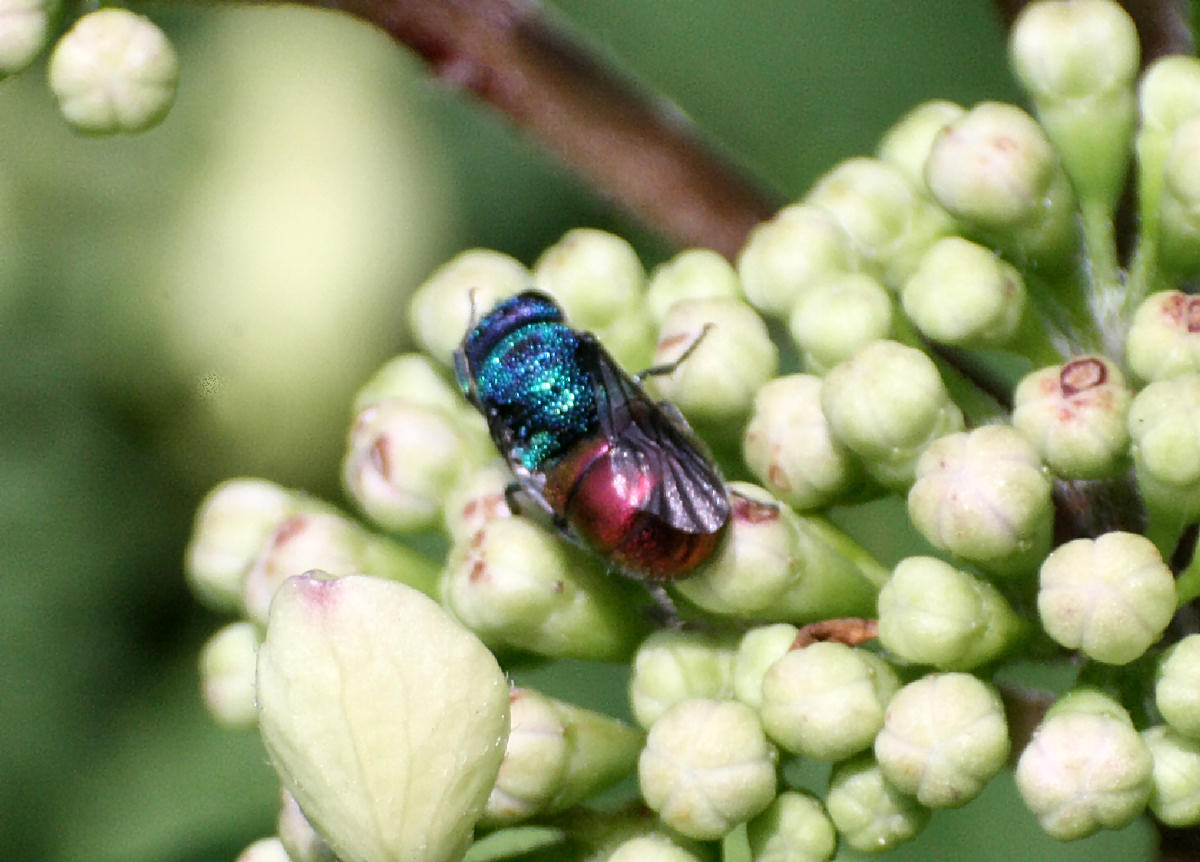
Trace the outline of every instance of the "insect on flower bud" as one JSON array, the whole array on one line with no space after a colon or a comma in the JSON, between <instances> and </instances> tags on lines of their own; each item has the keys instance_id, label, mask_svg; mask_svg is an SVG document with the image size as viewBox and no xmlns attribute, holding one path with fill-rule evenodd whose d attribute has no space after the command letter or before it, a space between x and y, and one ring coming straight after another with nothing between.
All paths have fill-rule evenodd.
<instances>
[{"instance_id":1,"label":"insect on flower bud","mask_svg":"<svg viewBox=\"0 0 1200 862\"><path fill-rule=\"evenodd\" d=\"M776 751L766 739L754 710L740 702L690 698L675 705L660 717L651 728L637 766L644 801L659 814L665 824L687 836L704 840L715 840L765 809L776 795Z\"/></svg>"},{"instance_id":2,"label":"insect on flower bud","mask_svg":"<svg viewBox=\"0 0 1200 862\"><path fill-rule=\"evenodd\" d=\"M1129 443L1127 415L1132 396L1117 365L1102 357L1079 357L1063 365L1040 369L1023 378L1014 393L1013 426L1033 444L1041 458L1060 477L1072 479L1093 479L1112 475L1128 464L1126 459Z\"/></svg>"},{"instance_id":3,"label":"insect on flower bud","mask_svg":"<svg viewBox=\"0 0 1200 862\"><path fill-rule=\"evenodd\" d=\"M914 526L933 545L1002 576L1032 572L1050 547L1053 521L1050 480L1034 449L1014 428L992 424L942 437L930 444L916 464L914 482L908 496L908 511Z\"/></svg>"},{"instance_id":4,"label":"insect on flower bud","mask_svg":"<svg viewBox=\"0 0 1200 862\"><path fill-rule=\"evenodd\" d=\"M959 807L980 793L987 782L1005 766L1010 746L1003 706L997 692L972 675L961 673L929 674L901 688L889 703L883 729L875 739L874 750L881 772L888 781L929 808Z\"/></svg>"},{"instance_id":5,"label":"insect on flower bud","mask_svg":"<svg viewBox=\"0 0 1200 862\"><path fill-rule=\"evenodd\" d=\"M757 862L825 862L832 859L837 847L836 831L818 800L800 792L786 791L779 794L767 809L749 822L747 830L752 857Z\"/></svg>"},{"instance_id":6,"label":"insect on flower bud","mask_svg":"<svg viewBox=\"0 0 1200 862\"><path fill-rule=\"evenodd\" d=\"M487 249L472 249L461 253L435 271L426 281L415 290L410 301L409 315L413 335L427 353L440 363L449 366L464 329L483 313L502 299L516 294L528 287L532 275L519 261L505 254Z\"/></svg>"},{"instance_id":7,"label":"insect on flower bud","mask_svg":"<svg viewBox=\"0 0 1200 862\"><path fill-rule=\"evenodd\" d=\"M886 339L872 343L832 370L824 379L821 392L822 408L834 438L862 457L870 474L888 487L903 488L911 484L918 454L935 438L960 429L963 423L962 413L952 402L933 361L920 351Z\"/></svg>"},{"instance_id":8,"label":"insect on flower bud","mask_svg":"<svg viewBox=\"0 0 1200 862\"><path fill-rule=\"evenodd\" d=\"M920 805L911 797L902 793L885 780L879 767L870 754L838 764L833 771L826 803L831 820L848 845L859 851L870 853L885 852L916 836L928 823L930 810Z\"/></svg>"},{"instance_id":9,"label":"insect on flower bud","mask_svg":"<svg viewBox=\"0 0 1200 862\"><path fill-rule=\"evenodd\" d=\"M788 321L790 335L801 353L806 370L814 374L823 374L870 343L887 337L892 329L892 301L883 285L866 273L850 273L815 285L798 297Z\"/></svg>"},{"instance_id":10,"label":"insect on flower bud","mask_svg":"<svg viewBox=\"0 0 1200 862\"><path fill-rule=\"evenodd\" d=\"M734 643L727 637L693 632L662 630L650 635L638 648L630 681L630 701L634 717L643 728L650 728L669 708L682 701L693 698L728 699L733 693Z\"/></svg>"},{"instance_id":11,"label":"insect on flower bud","mask_svg":"<svg viewBox=\"0 0 1200 862\"><path fill-rule=\"evenodd\" d=\"M771 219L756 226L750 233L737 261L738 274L748 302L763 314L781 318L789 314L798 297L813 285L858 269L858 264L847 235L830 215L817 207L806 204L798 204L783 208Z\"/></svg>"},{"instance_id":12,"label":"insect on flower bud","mask_svg":"<svg viewBox=\"0 0 1200 862\"><path fill-rule=\"evenodd\" d=\"M821 760L841 760L868 748L883 725L886 705L900 685L899 679L889 665L873 653L834 642L820 642L787 652L767 670L762 683L762 701L759 711L765 730L772 739L788 751Z\"/></svg>"},{"instance_id":13,"label":"insect on flower bud","mask_svg":"<svg viewBox=\"0 0 1200 862\"><path fill-rule=\"evenodd\" d=\"M155 125L163 118L173 102L178 76L178 61L174 50L165 34L148 19L124 9L111 7L96 10L81 17L56 45L49 61L50 85L68 122L79 131L91 134L144 131Z\"/></svg>"},{"instance_id":14,"label":"insect on flower bud","mask_svg":"<svg viewBox=\"0 0 1200 862\"><path fill-rule=\"evenodd\" d=\"M339 858L351 862L403 858L412 862L453 862L464 854L500 766L508 730L508 686L502 671L485 647L429 598L403 585L375 578L354 576L329 581L307 576L290 579L281 589L271 609L266 638L259 650L257 682L260 727L265 746L284 784Z\"/></svg>"},{"instance_id":15,"label":"insect on flower bud","mask_svg":"<svg viewBox=\"0 0 1200 862\"><path fill-rule=\"evenodd\" d=\"M1020 756L1015 773L1018 791L1048 835L1060 841L1082 838L1101 828L1119 829L1143 811L1151 791L1153 762L1149 751L1122 707L1099 694L1078 705L1058 703L1047 715ZM1095 699L1108 700L1106 708L1098 708Z\"/></svg>"},{"instance_id":16,"label":"insect on flower bud","mask_svg":"<svg viewBox=\"0 0 1200 862\"><path fill-rule=\"evenodd\" d=\"M1041 565L1038 611L1047 634L1065 647L1078 649L1094 660L1111 664L1125 664L1141 656L1158 639L1175 612L1175 583L1171 572L1152 542L1137 533L1111 532L1094 539L1081 538L1057 547Z\"/></svg>"}]
</instances>

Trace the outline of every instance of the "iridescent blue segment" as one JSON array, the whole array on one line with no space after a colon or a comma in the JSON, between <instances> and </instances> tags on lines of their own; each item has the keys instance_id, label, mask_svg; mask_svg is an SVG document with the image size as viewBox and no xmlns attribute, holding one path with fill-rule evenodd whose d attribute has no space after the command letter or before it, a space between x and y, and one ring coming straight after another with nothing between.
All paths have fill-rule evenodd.
<instances>
[{"instance_id":1,"label":"iridescent blue segment","mask_svg":"<svg viewBox=\"0 0 1200 862\"><path fill-rule=\"evenodd\" d=\"M460 383L469 388L473 379L474 396L489 417L489 423L506 429L512 437L508 442L510 455L530 471L538 471L597 428L596 404L591 376L581 367L577 354L579 339L576 333L561 322L562 312L546 297L530 292L507 300L482 319L466 339L462 351L467 367L459 369Z\"/></svg>"}]
</instances>

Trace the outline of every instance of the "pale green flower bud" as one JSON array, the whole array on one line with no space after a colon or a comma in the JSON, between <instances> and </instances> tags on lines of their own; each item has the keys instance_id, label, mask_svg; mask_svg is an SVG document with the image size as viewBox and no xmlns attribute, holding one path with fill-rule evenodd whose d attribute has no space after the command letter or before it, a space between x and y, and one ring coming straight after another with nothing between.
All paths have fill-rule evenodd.
<instances>
[{"instance_id":1,"label":"pale green flower bud","mask_svg":"<svg viewBox=\"0 0 1200 862\"><path fill-rule=\"evenodd\" d=\"M695 344L694 350L670 375L655 375L647 381L648 387L656 396L670 401L706 432L726 437L738 434L758 389L777 374L779 353L771 340L764 322L751 307L738 300L713 298L679 301L672 306L663 322L653 360L655 366L670 363ZM704 332L699 344L694 343Z\"/></svg>"},{"instance_id":2,"label":"pale green flower bud","mask_svg":"<svg viewBox=\"0 0 1200 862\"><path fill-rule=\"evenodd\" d=\"M791 650L799 630L796 626L786 623L779 623L750 629L741 639L734 658L733 673L733 691L738 700L756 709L760 709L762 702L762 680L766 673L776 661Z\"/></svg>"},{"instance_id":3,"label":"pale green flower bud","mask_svg":"<svg viewBox=\"0 0 1200 862\"><path fill-rule=\"evenodd\" d=\"M619 366L633 373L640 372L649 366L654 352L658 330L658 322L651 313L647 304L641 299L630 305L608 325L591 330L607 349ZM573 320L569 320L570 325L575 325Z\"/></svg>"},{"instance_id":4,"label":"pale green flower bud","mask_svg":"<svg viewBox=\"0 0 1200 862\"><path fill-rule=\"evenodd\" d=\"M849 450L833 438L820 404L821 378L812 375L792 374L770 380L756 392L752 414L744 432L742 453L746 464L768 491L799 511L822 508L853 492L863 481L861 464Z\"/></svg>"},{"instance_id":5,"label":"pale green flower bud","mask_svg":"<svg viewBox=\"0 0 1200 862\"><path fill-rule=\"evenodd\" d=\"M1048 718L1070 714L1087 714L1103 716L1117 720L1131 727L1133 724L1128 711L1110 696L1097 689L1089 687L1073 689L1051 705L1043 718Z\"/></svg>"},{"instance_id":6,"label":"pale green flower bud","mask_svg":"<svg viewBox=\"0 0 1200 862\"><path fill-rule=\"evenodd\" d=\"M440 521L446 493L465 473L494 455L494 449L480 424L463 422L462 410L448 411L395 398L391 398L368 406L357 415L349 433L342 468L343 482L350 496L373 522L391 531L408 532L430 529Z\"/></svg>"},{"instance_id":7,"label":"pale green flower bud","mask_svg":"<svg viewBox=\"0 0 1200 862\"><path fill-rule=\"evenodd\" d=\"M261 839L248 846L237 858L236 862L292 862L280 839L276 837Z\"/></svg>"},{"instance_id":8,"label":"pale green flower bud","mask_svg":"<svg viewBox=\"0 0 1200 862\"><path fill-rule=\"evenodd\" d=\"M451 366L453 354L470 328L499 301L530 287L531 275L523 265L509 255L487 249L472 249L461 253L435 271L411 296L409 311L411 329L416 340L430 356L444 365Z\"/></svg>"},{"instance_id":9,"label":"pale green flower bud","mask_svg":"<svg viewBox=\"0 0 1200 862\"><path fill-rule=\"evenodd\" d=\"M602 330L624 314L631 305L641 306L646 295L646 274L631 244L619 236L597 229L581 228L568 231L555 245L545 250L534 265L532 276L534 286L550 294L558 300L572 326L586 330Z\"/></svg>"},{"instance_id":10,"label":"pale green flower bud","mask_svg":"<svg viewBox=\"0 0 1200 862\"><path fill-rule=\"evenodd\" d=\"M864 273L849 273L814 285L798 297L788 321L790 335L800 352L807 370L815 374L823 374L870 343L887 337L892 328L892 301L885 288L874 278Z\"/></svg>"},{"instance_id":11,"label":"pale green flower bud","mask_svg":"<svg viewBox=\"0 0 1200 862\"><path fill-rule=\"evenodd\" d=\"M1141 736L1153 759L1153 784L1148 807L1163 824L1175 827L1193 826L1200 822L1200 742L1193 738L1186 737L1163 724L1143 731Z\"/></svg>"},{"instance_id":12,"label":"pale green flower bud","mask_svg":"<svg viewBox=\"0 0 1200 862\"><path fill-rule=\"evenodd\" d=\"M243 589L242 606L251 621L265 626L272 600L279 586L292 576L316 569L338 576L362 573L400 581L427 594L434 593L437 572L429 560L411 549L365 530L359 524L333 511L300 512L282 521L266 539L246 575Z\"/></svg>"},{"instance_id":13,"label":"pale green flower bud","mask_svg":"<svg viewBox=\"0 0 1200 862\"><path fill-rule=\"evenodd\" d=\"M1163 718L1178 732L1200 740L1200 633L1186 636L1172 647L1160 660L1155 689L1155 703Z\"/></svg>"},{"instance_id":14,"label":"pale green flower bud","mask_svg":"<svg viewBox=\"0 0 1200 862\"><path fill-rule=\"evenodd\" d=\"M930 810L919 805L913 798L902 793L885 780L879 767L869 754L835 766L831 776L826 805L830 818L849 846L865 853L883 853L916 836L928 823Z\"/></svg>"},{"instance_id":15,"label":"pale green flower bud","mask_svg":"<svg viewBox=\"0 0 1200 862\"><path fill-rule=\"evenodd\" d=\"M903 286L902 301L905 312L922 334L936 342L966 348L992 348L1006 346L1015 338L1022 320L1026 298L1024 282L1017 270L999 257L993 250L956 236L939 239L926 251L916 270Z\"/></svg>"},{"instance_id":16,"label":"pale green flower bud","mask_svg":"<svg viewBox=\"0 0 1200 862\"><path fill-rule=\"evenodd\" d=\"M45 46L50 23L50 18L57 8L57 0L0 0L0 80L25 70Z\"/></svg>"},{"instance_id":17,"label":"pale green flower bud","mask_svg":"<svg viewBox=\"0 0 1200 862\"><path fill-rule=\"evenodd\" d=\"M272 532L296 510L291 492L271 482L253 479L233 479L218 485L205 497L196 514L191 539L186 549L184 569L191 590L201 601L217 610L232 611L240 608L246 574Z\"/></svg>"},{"instance_id":18,"label":"pale green flower bud","mask_svg":"<svg viewBox=\"0 0 1200 862\"><path fill-rule=\"evenodd\" d=\"M1163 165L1172 135L1182 123L1200 113L1200 60L1193 56L1169 55L1157 59L1149 64L1141 78L1138 89L1140 121L1135 141L1135 149L1139 165L1138 187L1139 211L1143 219L1143 241L1153 241L1157 236L1160 197L1163 189Z\"/></svg>"},{"instance_id":19,"label":"pale green flower bud","mask_svg":"<svg viewBox=\"0 0 1200 862\"><path fill-rule=\"evenodd\" d=\"M952 215L1025 258L1046 260L1066 258L1076 250L1075 203L1068 181L1052 147L1038 123L1017 106L985 101L942 129L932 147L926 170L926 180L935 199Z\"/></svg>"},{"instance_id":20,"label":"pale green flower bud","mask_svg":"<svg viewBox=\"0 0 1200 862\"><path fill-rule=\"evenodd\" d=\"M259 655L257 683L260 727L266 748L284 784L342 862L454 862L464 854L500 766L508 730L508 686L503 672L483 645L426 596L395 582L357 576L328 580L305 576L290 579L278 593Z\"/></svg>"},{"instance_id":21,"label":"pale green flower bud","mask_svg":"<svg viewBox=\"0 0 1200 862\"><path fill-rule=\"evenodd\" d=\"M147 18L121 8L102 8L82 16L56 44L49 61L49 79L63 115L76 130L91 134L144 131L156 125L165 115L173 102L178 78L178 61L174 49L165 34Z\"/></svg>"},{"instance_id":22,"label":"pale green flower bud","mask_svg":"<svg viewBox=\"0 0 1200 862\"><path fill-rule=\"evenodd\" d=\"M925 183L925 165L934 141L941 129L949 123L963 116L967 112L960 105L944 100L930 100L912 109L885 133L878 148L878 155L881 160L897 168L915 189L928 195L928 189Z\"/></svg>"},{"instance_id":23,"label":"pale green flower bud","mask_svg":"<svg viewBox=\"0 0 1200 862\"><path fill-rule=\"evenodd\" d=\"M642 733L607 716L554 699L531 689L514 687L510 692L510 729L503 762L487 803L482 823L493 826L516 822L538 813L560 811L602 790L634 771L642 744Z\"/></svg>"},{"instance_id":24,"label":"pale green flower bud","mask_svg":"<svg viewBox=\"0 0 1200 862\"><path fill-rule=\"evenodd\" d=\"M627 839L614 846L611 851L600 857L595 857L595 862L701 862L701 857L682 847L669 837L661 834L646 834Z\"/></svg>"},{"instance_id":25,"label":"pale green flower bud","mask_svg":"<svg viewBox=\"0 0 1200 862\"><path fill-rule=\"evenodd\" d=\"M1200 371L1200 298L1175 290L1157 292L1144 300L1137 310L1129 330L1125 346L1129 367L1140 380L1151 382L1188 373Z\"/></svg>"},{"instance_id":26,"label":"pale green flower bud","mask_svg":"<svg viewBox=\"0 0 1200 862\"><path fill-rule=\"evenodd\" d=\"M917 457L932 440L961 428L963 423L962 412L952 402L932 360L921 351L884 339L869 345L831 371L824 379L821 392L822 408L834 437L862 457L869 472L882 483L892 488L902 488L911 483Z\"/></svg>"},{"instance_id":27,"label":"pale green flower bud","mask_svg":"<svg viewBox=\"0 0 1200 862\"><path fill-rule=\"evenodd\" d=\"M487 521L512 515L505 494L506 488L515 481L513 474L503 459L496 457L477 468L464 474L456 484L447 492L443 506L443 523L452 541L458 543L469 540Z\"/></svg>"},{"instance_id":28,"label":"pale green flower bud","mask_svg":"<svg viewBox=\"0 0 1200 862\"><path fill-rule=\"evenodd\" d=\"M1016 430L1008 426L992 425L944 436L930 444L917 462L914 482L908 496L908 512L914 526L931 544L997 574L1008 575L1032 572L1051 546L1053 519L1050 479L1032 446Z\"/></svg>"},{"instance_id":29,"label":"pale green flower bud","mask_svg":"<svg viewBox=\"0 0 1200 862\"><path fill-rule=\"evenodd\" d=\"M687 600L712 613L769 620L802 621L867 614L873 608L876 584L885 576L850 540L821 518L799 516L755 486L747 483L730 483L733 494L730 533L720 550L696 572L673 586Z\"/></svg>"},{"instance_id":30,"label":"pale green flower bud","mask_svg":"<svg viewBox=\"0 0 1200 862\"><path fill-rule=\"evenodd\" d=\"M747 834L753 862L826 862L832 858L837 848L837 836L833 825L818 800L800 792L786 791L777 796L768 808L748 823Z\"/></svg>"},{"instance_id":31,"label":"pale green flower bud","mask_svg":"<svg viewBox=\"0 0 1200 862\"><path fill-rule=\"evenodd\" d=\"M674 257L655 268L649 280L647 305L655 321L661 324L671 306L679 300L715 298L740 299L743 295L737 274L726 258L711 249L693 248L682 251Z\"/></svg>"},{"instance_id":32,"label":"pale green flower bud","mask_svg":"<svg viewBox=\"0 0 1200 862\"><path fill-rule=\"evenodd\" d=\"M1057 150L1080 198L1100 201L1110 213L1121 193L1131 148L1134 120L1133 82L1138 71L1140 55L1137 32L1131 17L1116 3L1109 0L1050 0L1027 5L1012 26L1009 48L1010 62L1019 81L1032 97L1041 122Z\"/></svg>"},{"instance_id":33,"label":"pale green flower bud","mask_svg":"<svg viewBox=\"0 0 1200 862\"><path fill-rule=\"evenodd\" d=\"M293 795L287 789L282 789L280 811L277 821L278 837L286 851L289 862L337 862L335 855L323 838L313 827L301 810Z\"/></svg>"},{"instance_id":34,"label":"pale green flower bud","mask_svg":"<svg viewBox=\"0 0 1200 862\"><path fill-rule=\"evenodd\" d=\"M1191 277L1200 267L1200 251L1196 250L1200 238L1200 172L1197 168L1197 162L1200 157L1200 117L1194 117L1179 125L1171 137L1163 167L1163 192L1160 212L1161 244L1159 248L1161 263L1174 274Z\"/></svg>"},{"instance_id":35,"label":"pale green flower bud","mask_svg":"<svg viewBox=\"0 0 1200 862\"><path fill-rule=\"evenodd\" d=\"M831 215L814 206L798 204L783 208L771 219L755 227L750 233L737 261L738 274L748 302L765 315L782 318L789 313L797 298L813 285L858 268L856 257L850 249L850 240Z\"/></svg>"},{"instance_id":36,"label":"pale green flower bud","mask_svg":"<svg viewBox=\"0 0 1200 862\"><path fill-rule=\"evenodd\" d=\"M487 521L473 536L452 545L440 583L442 601L457 618L490 645L524 650L545 656L570 657L602 661L622 660L628 656L645 628L642 619L630 609L638 604L637 585L601 570L594 556L522 517L506 517Z\"/></svg>"},{"instance_id":37,"label":"pale green flower bud","mask_svg":"<svg viewBox=\"0 0 1200 862\"><path fill-rule=\"evenodd\" d=\"M1040 369L1024 376L1014 393L1013 425L1032 443L1043 461L1059 476L1071 479L1089 479L1110 476L1127 466L1126 457L1129 445L1127 416L1132 396L1117 365L1102 357L1079 357L1063 365Z\"/></svg>"},{"instance_id":38,"label":"pale green flower bud","mask_svg":"<svg viewBox=\"0 0 1200 862\"><path fill-rule=\"evenodd\" d=\"M898 290L915 268L920 257L933 241L951 231L952 223L944 211L918 192L899 169L879 160L859 157L842 162L816 182L805 201L829 212L850 238L851 247L870 271L892 290Z\"/></svg>"},{"instance_id":39,"label":"pale green flower bud","mask_svg":"<svg viewBox=\"0 0 1200 862\"><path fill-rule=\"evenodd\" d=\"M1164 510L1183 522L1200 514L1200 373L1187 373L1150 384L1135 396L1129 410L1128 419L1134 461L1139 489L1149 508Z\"/></svg>"},{"instance_id":40,"label":"pale green flower bud","mask_svg":"<svg viewBox=\"0 0 1200 862\"><path fill-rule=\"evenodd\" d=\"M639 647L634 661L629 690L632 713L642 728L649 728L674 705L685 700L698 698L727 699L733 696L733 666L735 645L728 637L683 631L663 630L650 635Z\"/></svg>"},{"instance_id":41,"label":"pale green flower bud","mask_svg":"<svg viewBox=\"0 0 1200 862\"><path fill-rule=\"evenodd\" d=\"M909 662L931 665L940 669L967 670L996 658L1013 643L1020 631L1019 619L1002 595L988 583L933 557L916 556L905 559L897 565L891 578L880 592L878 602L879 638L882 645L890 652Z\"/></svg>"},{"instance_id":42,"label":"pale green flower bud","mask_svg":"<svg viewBox=\"0 0 1200 862\"><path fill-rule=\"evenodd\" d=\"M367 408L392 399L399 399L417 406L436 409L451 413L458 411L468 412L462 396L427 355L420 353L407 353L395 357L383 365L356 393L352 411L357 415Z\"/></svg>"},{"instance_id":43,"label":"pale green flower bud","mask_svg":"<svg viewBox=\"0 0 1200 862\"><path fill-rule=\"evenodd\" d=\"M238 622L224 626L206 642L200 653L200 672L202 696L206 707L217 723L230 728L242 729L253 727L257 719L254 684L258 637L255 627L250 622Z\"/></svg>"},{"instance_id":44,"label":"pale green flower bud","mask_svg":"<svg viewBox=\"0 0 1200 862\"><path fill-rule=\"evenodd\" d=\"M979 794L985 786L1004 766L1011 750L1003 705L995 690L966 672L928 675L901 688L889 703L883 729L875 739L874 751L881 772L895 787L929 808L959 807Z\"/></svg>"},{"instance_id":45,"label":"pale green flower bud","mask_svg":"<svg viewBox=\"0 0 1200 862\"><path fill-rule=\"evenodd\" d=\"M1098 709L1088 702L1077 708L1051 709L1019 757L1015 775L1019 792L1045 832L1057 840L1075 840L1103 828L1118 829L1143 812L1152 788L1152 757L1121 706L1110 700L1108 709Z\"/></svg>"},{"instance_id":46,"label":"pale green flower bud","mask_svg":"<svg viewBox=\"0 0 1200 862\"><path fill-rule=\"evenodd\" d=\"M740 702L690 698L677 704L660 717L650 729L637 769L642 794L648 806L657 812L665 824L687 836L704 840L719 839L734 827L763 811L776 795L776 752L764 735L754 710Z\"/></svg>"},{"instance_id":47,"label":"pale green flower bud","mask_svg":"<svg viewBox=\"0 0 1200 862\"><path fill-rule=\"evenodd\" d=\"M1139 534L1112 531L1094 539L1079 538L1055 549L1041 566L1038 608L1043 627L1051 638L1070 649L1078 649L1095 660L1111 664L1125 664L1141 656L1160 637L1174 613L1176 602L1174 577L1152 542Z\"/></svg>"},{"instance_id":48,"label":"pale green flower bud","mask_svg":"<svg viewBox=\"0 0 1200 862\"><path fill-rule=\"evenodd\" d=\"M834 642L819 642L787 652L768 669L762 681L762 702L759 711L764 728L771 739L790 752L822 760L834 761L843 759L868 748L883 725L886 705L901 684L889 665L873 653Z\"/></svg>"}]
</instances>

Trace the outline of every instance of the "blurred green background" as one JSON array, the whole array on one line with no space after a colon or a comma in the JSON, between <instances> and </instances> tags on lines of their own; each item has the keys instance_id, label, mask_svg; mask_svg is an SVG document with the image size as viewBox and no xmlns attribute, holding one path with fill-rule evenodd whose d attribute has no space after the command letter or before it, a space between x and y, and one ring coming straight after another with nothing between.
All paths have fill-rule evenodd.
<instances>
[{"instance_id":1,"label":"blurred green background","mask_svg":"<svg viewBox=\"0 0 1200 862\"><path fill-rule=\"evenodd\" d=\"M248 842L273 831L276 788L255 735L221 731L205 716L197 693L196 650L221 621L198 606L183 589L181 556L197 501L215 482L233 475L260 475L341 501L337 473L351 392L375 366L406 347L405 296L439 263L459 249L484 244L529 261L571 226L597 226L625 233L652 266L672 250L613 210L489 111L424 76L420 63L365 26L333 14L277 8L232 10L177 4L148 10L175 41L183 66L177 105L160 128L138 138L92 141L72 134L54 112L41 65L0 85L0 550L4 589L0 614L0 860L231 861ZM552 4L596 45L677 104L765 183L792 199L840 157L868 153L887 126L921 99L1017 99L1004 67L1002 34L985 0L837 3L788 0L564 0ZM1146 824L1063 848L1041 838L1005 778L965 811L944 813L900 859L1148 859L1151 833ZM620 678L574 665L549 684L589 706L622 712Z\"/></svg>"}]
</instances>

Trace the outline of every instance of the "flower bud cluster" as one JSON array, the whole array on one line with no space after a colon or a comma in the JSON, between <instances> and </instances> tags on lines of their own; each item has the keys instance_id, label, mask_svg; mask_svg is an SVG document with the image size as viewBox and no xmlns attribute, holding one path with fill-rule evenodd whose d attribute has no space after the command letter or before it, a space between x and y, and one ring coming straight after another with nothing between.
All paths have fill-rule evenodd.
<instances>
[{"instance_id":1,"label":"flower bud cluster","mask_svg":"<svg viewBox=\"0 0 1200 862\"><path fill-rule=\"evenodd\" d=\"M836 165L806 195L751 231L734 263L707 249L687 249L649 272L626 240L596 229L572 230L528 266L498 251L465 250L414 290L408 311L420 350L391 360L359 391L342 472L347 491L380 536L325 505L262 481L233 480L203 502L187 557L188 579L205 602L245 617L217 634L202 655L205 699L218 720L235 727L257 722L288 792L277 842L253 850L307 858L452 860L470 845L473 830L548 824L564 836L563 859L712 860L722 839L743 826L754 859L830 860L840 847L883 852L917 836L935 810L968 804L1014 756L1017 786L1033 822L1060 841L1123 826L1147 810L1171 827L1200 824L1200 634L1166 635L1180 603L1200 594L1200 564L1171 558L1186 526L1200 515L1200 310L1180 281L1200 271L1200 60L1165 57L1135 83L1139 57L1133 24L1113 0L1034 0L1014 25L1009 58L1033 110L989 101L969 108L939 101L917 107L884 136L877 155ZM642 585L578 541L550 492L560 460L532 469L508 449L501 419L488 428L449 379L458 345L496 302L533 287L553 296L573 328L593 333L646 396L729 478L729 516L715 549L683 577ZM631 726L503 675L523 673L532 661L628 662ZM1119 263L1111 223L1134 157L1141 233L1127 270ZM1036 660L1076 675L1048 712L1006 682ZM694 504L668 453L638 474L675 508ZM635 779L643 808L601 814L581 806L622 779ZM857 542L879 548L878 522L906 515L906 544L884 564ZM800 759L829 763L828 784L813 796L780 768Z\"/></svg>"}]
</instances>

